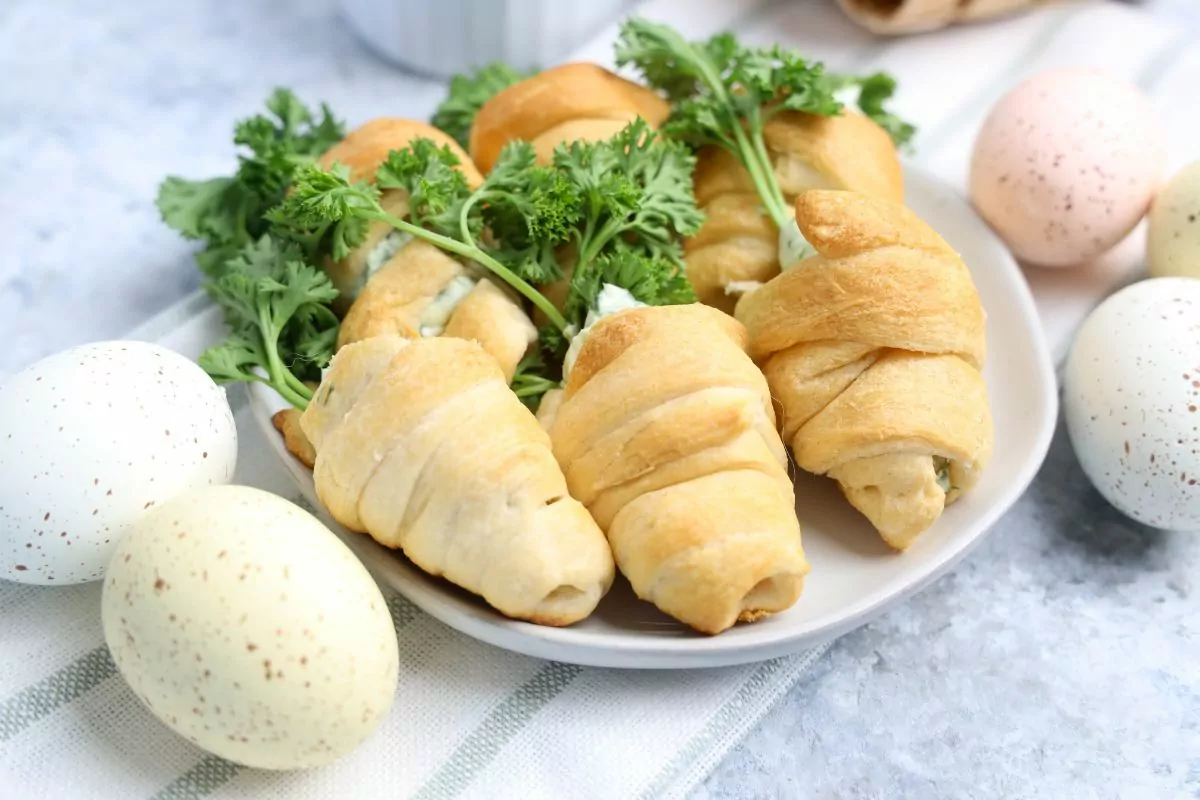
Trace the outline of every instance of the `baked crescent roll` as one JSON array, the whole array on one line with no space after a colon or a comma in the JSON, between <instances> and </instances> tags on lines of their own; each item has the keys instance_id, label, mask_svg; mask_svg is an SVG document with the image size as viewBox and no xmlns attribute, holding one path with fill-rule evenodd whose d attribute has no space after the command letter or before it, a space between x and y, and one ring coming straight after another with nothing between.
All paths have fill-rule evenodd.
<instances>
[{"instance_id":1,"label":"baked crescent roll","mask_svg":"<svg viewBox=\"0 0 1200 800\"><path fill-rule=\"evenodd\" d=\"M419 567L478 595L506 616L547 625L568 625L589 615L610 586L614 572L612 555L602 533L584 507L568 494L564 477L552 454L548 435L510 390L494 360L473 342L449 338L409 340L398 336L380 336L345 346L336 356L300 422L315 451L314 483L322 504L347 529L367 533L384 546L400 549Z\"/></svg>"},{"instance_id":2,"label":"baked crescent roll","mask_svg":"<svg viewBox=\"0 0 1200 800\"><path fill-rule=\"evenodd\" d=\"M380 335L398 335L411 339L443 335L476 341L498 362L507 380L511 380L522 357L537 338L537 330L510 291L431 244L414 238L405 244L369 279L339 327L338 347Z\"/></svg>"},{"instance_id":3,"label":"baked crescent roll","mask_svg":"<svg viewBox=\"0 0 1200 800\"><path fill-rule=\"evenodd\" d=\"M985 384L980 372L985 358L985 314L967 268L954 249L906 207L881 199L840 191L808 191L798 197L794 206L800 230L817 252L738 302L735 315L750 331L750 353L761 366L781 410L781 429L800 469L836 478L849 501L870 520L890 546L902 550L938 519L944 508L976 484L992 450L993 430Z\"/></svg>"},{"instance_id":4,"label":"baked crescent roll","mask_svg":"<svg viewBox=\"0 0 1200 800\"><path fill-rule=\"evenodd\" d=\"M767 281L779 273L779 231L762 210L761 201L748 173L731 153L714 145L701 149L693 182L698 205L707 217L698 234L684 241L688 277L701 302L732 313L738 297L726 291L730 283ZM903 202L903 180L900 162L891 138L884 129L865 116L846 110L841 116L826 117L787 111L775 115L765 126L764 137L780 187L789 202L802 191L816 188L849 190Z\"/></svg>"},{"instance_id":5,"label":"baked crescent roll","mask_svg":"<svg viewBox=\"0 0 1200 800\"><path fill-rule=\"evenodd\" d=\"M924 32L944 27L951 24L987 18L1024 9L1044 0L839 0L842 7L853 20L874 33L888 35Z\"/></svg>"},{"instance_id":6,"label":"baked crescent roll","mask_svg":"<svg viewBox=\"0 0 1200 800\"><path fill-rule=\"evenodd\" d=\"M555 147L562 143L580 140L596 141L610 138L639 116L656 129L669 115L670 105L649 88L627 80L593 63L568 63L538 73L499 92L484 104L475 118L469 140L471 157L484 173L489 172L495 164L505 144L515 140L530 141L541 163L550 162Z\"/></svg>"},{"instance_id":7,"label":"baked crescent roll","mask_svg":"<svg viewBox=\"0 0 1200 800\"><path fill-rule=\"evenodd\" d=\"M571 494L585 505L608 536L617 564L639 597L703 633L717 634L741 620L750 621L791 607L799 597L808 566L803 553L793 491L766 381L745 352L746 332L736 320L713 309L697 305L632 308L601 319L590 330L567 379L561 402L544 418L550 426L554 452L564 470Z\"/></svg>"},{"instance_id":8,"label":"baked crescent roll","mask_svg":"<svg viewBox=\"0 0 1200 800\"><path fill-rule=\"evenodd\" d=\"M376 118L352 131L340 142L324 153L317 161L326 170L336 162L348 166L352 181L374 182L376 169L385 162L390 151L402 149L418 138L430 139L440 146L449 147L459 161L459 167L473 190L483 182L482 175L458 143L440 130L422 122L399 118ZM343 314L365 285L374 268L380 267L378 250L394 230L385 223L376 221L370 224L363 244L356 248L343 260L327 262L323 267L340 295L334 309ZM400 188L382 192L381 204L388 213L403 219L409 212L407 193Z\"/></svg>"},{"instance_id":9,"label":"baked crescent roll","mask_svg":"<svg viewBox=\"0 0 1200 800\"><path fill-rule=\"evenodd\" d=\"M338 346L383 334L395 334L411 338L445 335L477 340L499 363L510 380L521 358L537 337L537 330L512 293L477 270L473 270L434 246L397 231L384 222L371 223L364 242L341 261L325 265L342 298L354 301L340 309L345 316L339 331ZM423 123L407 119L380 118L357 129L323 155L319 162L326 168L336 162L349 166L353 179L371 181L390 151L404 148L415 138L427 138L450 148L459 159L459 167L473 188L482 183L482 176L456 142L441 131ZM401 218L408 214L408 195L403 189L385 190L380 201L388 212Z\"/></svg>"}]
</instances>

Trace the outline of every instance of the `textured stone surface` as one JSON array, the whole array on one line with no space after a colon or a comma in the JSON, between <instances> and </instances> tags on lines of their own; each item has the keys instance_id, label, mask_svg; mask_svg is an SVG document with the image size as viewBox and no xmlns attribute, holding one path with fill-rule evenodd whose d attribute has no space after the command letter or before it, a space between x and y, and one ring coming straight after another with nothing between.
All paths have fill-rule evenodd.
<instances>
[{"instance_id":1,"label":"textured stone surface","mask_svg":"<svg viewBox=\"0 0 1200 800\"><path fill-rule=\"evenodd\" d=\"M877 622L844 638L728 758L696 794L695 798L1170 798L1200 795L1200 536L1156 533L1123 520L1088 486L1061 431L1038 481L980 549L952 574ZM196 177L228 172L233 162L229 133L233 119L255 112L273 85L287 84L308 100L326 99L353 124L377 113L424 116L440 96L442 86L403 75L367 53L342 25L330 0L128 2L11 0L0 6L0 230L6 245L0 260L0 375L69 344L119 335L196 286L189 246L160 224L152 203L157 182L170 171ZM1200 30L1200 4L1192 0L1150 0L1142 6Z\"/></svg>"}]
</instances>

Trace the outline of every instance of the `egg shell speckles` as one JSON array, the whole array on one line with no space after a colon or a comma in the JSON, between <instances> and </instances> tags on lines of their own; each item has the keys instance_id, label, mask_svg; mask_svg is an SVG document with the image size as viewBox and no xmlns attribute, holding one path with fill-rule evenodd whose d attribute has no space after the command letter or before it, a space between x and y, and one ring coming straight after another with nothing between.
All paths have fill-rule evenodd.
<instances>
[{"instance_id":1,"label":"egg shell speckles","mask_svg":"<svg viewBox=\"0 0 1200 800\"><path fill-rule=\"evenodd\" d=\"M1166 137L1155 110L1146 97L1131 84L1091 69L1064 69L1042 73L1020 84L1000 100L986 119L976 140L970 170L970 197L979 212L1022 261L1044 266L1066 266L1087 262L1106 252L1128 235L1146 213L1161 178L1166 149Z\"/></svg>"},{"instance_id":2,"label":"egg shell speckles","mask_svg":"<svg viewBox=\"0 0 1200 800\"><path fill-rule=\"evenodd\" d=\"M327 764L353 749L376 729L391 708L398 678L398 648L394 627L383 596L365 568L338 538L307 512L275 495L249 487L227 486L195 490L168 503L133 527L118 549L104 582L102 608L105 637L119 670L139 698L164 723L200 747L228 759L254 767L282 770Z\"/></svg>"},{"instance_id":3,"label":"egg shell speckles","mask_svg":"<svg viewBox=\"0 0 1200 800\"><path fill-rule=\"evenodd\" d=\"M1147 248L1149 274L1156 277L1175 276L1200 278L1200 162L1196 162L1177 173L1155 200L1150 213Z\"/></svg>"},{"instance_id":4,"label":"egg shell speckles","mask_svg":"<svg viewBox=\"0 0 1200 800\"><path fill-rule=\"evenodd\" d=\"M61 585L100 579L123 532L150 510L190 488L226 483L232 479L237 460L237 432L225 394L194 362L166 348L142 342L118 341L89 344L54 354L26 368L0 386L0 578L27 583Z\"/></svg>"},{"instance_id":5,"label":"egg shell speckles","mask_svg":"<svg viewBox=\"0 0 1200 800\"><path fill-rule=\"evenodd\" d=\"M1077 335L1065 369L1063 403L1069 434L1083 469L1098 490L1121 512L1147 525L1172 530L1200 530L1200 280L1187 278L1157 278L1132 285L1109 298L1090 315Z\"/></svg>"}]
</instances>

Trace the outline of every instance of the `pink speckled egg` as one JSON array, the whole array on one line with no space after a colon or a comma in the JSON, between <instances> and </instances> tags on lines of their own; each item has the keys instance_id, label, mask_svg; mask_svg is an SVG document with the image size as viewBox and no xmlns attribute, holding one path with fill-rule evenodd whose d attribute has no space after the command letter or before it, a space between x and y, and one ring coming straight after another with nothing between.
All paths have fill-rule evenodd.
<instances>
[{"instance_id":1,"label":"pink speckled egg","mask_svg":"<svg viewBox=\"0 0 1200 800\"><path fill-rule=\"evenodd\" d=\"M1165 160L1166 138L1160 120L1147 98L1134 85L1090 69L1063 69L1041 73L1019 85L1002 98L986 119L975 143L970 176L970 196L978 211L1022 261L1043 266L1067 266L1090 261L1123 240L1147 212L1160 180Z\"/></svg>"},{"instance_id":2,"label":"pink speckled egg","mask_svg":"<svg viewBox=\"0 0 1200 800\"><path fill-rule=\"evenodd\" d=\"M1062 403L1070 438L1083 470L1099 491L1121 512L1145 524L1168 530L1200 531L1200 279L1167 277L1141 281L1111 296L1088 317L1075 338L1064 372Z\"/></svg>"}]
</instances>

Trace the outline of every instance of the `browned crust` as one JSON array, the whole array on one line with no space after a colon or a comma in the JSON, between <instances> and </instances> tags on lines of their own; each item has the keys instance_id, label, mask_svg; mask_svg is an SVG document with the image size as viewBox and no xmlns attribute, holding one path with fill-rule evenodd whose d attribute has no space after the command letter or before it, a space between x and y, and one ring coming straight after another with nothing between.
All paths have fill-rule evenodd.
<instances>
[{"instance_id":1,"label":"browned crust","mask_svg":"<svg viewBox=\"0 0 1200 800\"><path fill-rule=\"evenodd\" d=\"M280 411L272 416L272 423L275 428L282 436L286 449L306 467L311 470L315 464L316 454L312 445L308 440L300 426L301 412L293 408L288 408Z\"/></svg>"},{"instance_id":2,"label":"browned crust","mask_svg":"<svg viewBox=\"0 0 1200 800\"><path fill-rule=\"evenodd\" d=\"M440 130L423 122L402 118L381 117L369 121L349 133L346 137L323 154L318 161L321 168L328 169L334 162L343 164L350 169L352 180L373 182L376 170L387 158L388 153L393 150L401 149L417 138L427 138L439 145L449 147L460 162L459 167L466 177L469 186L474 189L482 183L483 178L475 164L457 142Z\"/></svg>"},{"instance_id":3,"label":"browned crust","mask_svg":"<svg viewBox=\"0 0 1200 800\"><path fill-rule=\"evenodd\" d=\"M556 128L589 120L619 122L621 126L639 116L656 129L669 115L670 105L650 89L621 77L595 64L574 62L543 71L498 93L481 108L475 119L470 136L470 153L481 171L486 173L492 169L504 145L513 140L533 141ZM604 138L612 134L613 125L598 125L597 129ZM584 129L581 125L571 125L575 138L597 138L582 136Z\"/></svg>"}]
</instances>

